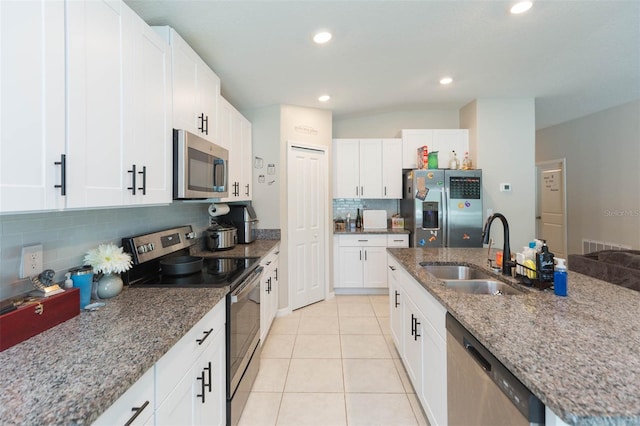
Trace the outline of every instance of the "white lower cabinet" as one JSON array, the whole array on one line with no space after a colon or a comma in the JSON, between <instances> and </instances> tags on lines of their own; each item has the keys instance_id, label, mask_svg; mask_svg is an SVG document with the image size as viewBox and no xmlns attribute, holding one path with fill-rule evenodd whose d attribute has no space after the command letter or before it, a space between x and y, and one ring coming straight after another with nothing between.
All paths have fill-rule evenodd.
<instances>
[{"instance_id":1,"label":"white lower cabinet","mask_svg":"<svg viewBox=\"0 0 640 426\"><path fill-rule=\"evenodd\" d=\"M152 367L133 385L106 411L92 424L106 426L127 424L134 425L154 425L154 409L155 405L154 378L155 367Z\"/></svg>"},{"instance_id":2,"label":"white lower cabinet","mask_svg":"<svg viewBox=\"0 0 640 426\"><path fill-rule=\"evenodd\" d=\"M334 240L334 268L335 272L334 283L334 288L387 288L387 260L386 247L408 247L408 235L393 236L380 234L360 234L358 235L335 235Z\"/></svg>"},{"instance_id":3,"label":"white lower cabinet","mask_svg":"<svg viewBox=\"0 0 640 426\"><path fill-rule=\"evenodd\" d=\"M390 323L392 336L411 382L431 425L447 425L447 379L446 332L445 323L446 309L400 266L399 262L389 255L388 260L388 271L390 306Z\"/></svg>"},{"instance_id":4,"label":"white lower cabinet","mask_svg":"<svg viewBox=\"0 0 640 426\"><path fill-rule=\"evenodd\" d=\"M272 324L277 312L278 306L278 296L279 292L278 285L278 265L279 244L267 254L261 262L261 266L264 268L261 279L260 287L261 291L260 310L260 339L263 344Z\"/></svg>"},{"instance_id":5,"label":"white lower cabinet","mask_svg":"<svg viewBox=\"0 0 640 426\"><path fill-rule=\"evenodd\" d=\"M225 326L226 300L223 299L193 327L151 368L108 409L97 419L94 425L107 425L124 424L136 416L130 424L143 425L226 425L226 345Z\"/></svg>"}]
</instances>

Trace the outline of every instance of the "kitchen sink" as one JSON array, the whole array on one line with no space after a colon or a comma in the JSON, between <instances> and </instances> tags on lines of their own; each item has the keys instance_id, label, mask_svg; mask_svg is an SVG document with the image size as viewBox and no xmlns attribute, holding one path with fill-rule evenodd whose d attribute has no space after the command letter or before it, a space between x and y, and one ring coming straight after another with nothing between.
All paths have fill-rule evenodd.
<instances>
[{"instance_id":1,"label":"kitchen sink","mask_svg":"<svg viewBox=\"0 0 640 426\"><path fill-rule=\"evenodd\" d=\"M441 280L463 280L486 279L491 279L492 277L488 274L480 270L464 265L434 265L424 262L420 264L425 270Z\"/></svg>"},{"instance_id":2,"label":"kitchen sink","mask_svg":"<svg viewBox=\"0 0 640 426\"><path fill-rule=\"evenodd\" d=\"M521 295L523 292L505 283L494 280L483 279L461 280L447 280L443 280L445 286L448 288L458 292L479 295Z\"/></svg>"}]
</instances>

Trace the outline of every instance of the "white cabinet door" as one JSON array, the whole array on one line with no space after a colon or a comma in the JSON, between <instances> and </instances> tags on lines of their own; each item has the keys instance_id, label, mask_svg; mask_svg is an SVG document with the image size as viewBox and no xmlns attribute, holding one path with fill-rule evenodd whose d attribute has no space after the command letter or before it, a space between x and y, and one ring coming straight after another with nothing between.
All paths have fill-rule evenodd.
<instances>
[{"instance_id":1,"label":"white cabinet door","mask_svg":"<svg viewBox=\"0 0 640 426\"><path fill-rule=\"evenodd\" d=\"M126 424L136 425L153 424L154 410L155 410L154 385L155 368L152 367L135 383L91 425L96 426L106 426ZM128 423L131 419L132 422ZM132 419L135 415L135 419Z\"/></svg>"},{"instance_id":2,"label":"white cabinet door","mask_svg":"<svg viewBox=\"0 0 640 426\"><path fill-rule=\"evenodd\" d=\"M214 338L203 354L194 365L195 380L194 389L195 393L191 396L194 404L192 425L217 425L224 426L226 423L226 376L225 331L219 331Z\"/></svg>"},{"instance_id":3,"label":"white cabinet door","mask_svg":"<svg viewBox=\"0 0 640 426\"><path fill-rule=\"evenodd\" d=\"M383 193L382 190L382 140L378 139L359 139L359 175L360 189L359 198L376 199L382 198Z\"/></svg>"},{"instance_id":4,"label":"white cabinet door","mask_svg":"<svg viewBox=\"0 0 640 426\"><path fill-rule=\"evenodd\" d=\"M404 335L404 348L403 348L405 368L415 390L419 396L422 392L422 371L424 359L423 345L424 333L424 320L421 313L413 302L409 297L404 297L404 323L403 327Z\"/></svg>"},{"instance_id":5,"label":"white cabinet door","mask_svg":"<svg viewBox=\"0 0 640 426\"><path fill-rule=\"evenodd\" d=\"M222 97L220 97L218 105L219 107L219 132L218 145L230 151L232 142L231 138L232 116L234 108L227 100Z\"/></svg>"},{"instance_id":6,"label":"white cabinet door","mask_svg":"<svg viewBox=\"0 0 640 426\"><path fill-rule=\"evenodd\" d=\"M404 296L402 288L399 282L397 273L398 269L397 263L389 257L388 283L389 289L390 319L390 324L391 334L397 349L401 357L405 356L402 350L403 348L403 331L404 309Z\"/></svg>"},{"instance_id":7,"label":"white cabinet door","mask_svg":"<svg viewBox=\"0 0 640 426\"><path fill-rule=\"evenodd\" d=\"M387 261L386 246L384 247L364 247L362 248L364 260L363 265L363 286L369 288L387 288Z\"/></svg>"},{"instance_id":8,"label":"white cabinet door","mask_svg":"<svg viewBox=\"0 0 640 426\"><path fill-rule=\"evenodd\" d=\"M186 130L199 135L201 132L198 128L197 112L199 103L198 84L197 76L199 59L197 55L185 41L173 30L166 28L170 32L166 34L171 43L172 55L172 76L173 98L173 127Z\"/></svg>"},{"instance_id":9,"label":"white cabinet door","mask_svg":"<svg viewBox=\"0 0 640 426\"><path fill-rule=\"evenodd\" d=\"M339 270L338 272L339 280L335 283L334 287L363 287L363 255L361 247L340 247L338 251L339 259Z\"/></svg>"},{"instance_id":10,"label":"white cabinet door","mask_svg":"<svg viewBox=\"0 0 640 426\"><path fill-rule=\"evenodd\" d=\"M0 1L0 63L2 67L0 73L0 212L35 211L45 209L58 209L64 207L65 201L60 189L53 186L61 184L62 174L61 165L56 165L65 153L65 3L42 0L28 2Z\"/></svg>"},{"instance_id":11,"label":"white cabinet door","mask_svg":"<svg viewBox=\"0 0 640 426\"><path fill-rule=\"evenodd\" d=\"M277 295L277 284L274 275L275 267L273 259L266 260L262 274L260 285L261 292L260 307L260 326L261 330L260 337L261 341L264 342L272 324L275 314L274 306Z\"/></svg>"},{"instance_id":12,"label":"white cabinet door","mask_svg":"<svg viewBox=\"0 0 640 426\"><path fill-rule=\"evenodd\" d=\"M423 403L428 417L432 425L447 425L447 363L446 343L427 320L423 328L424 333L423 340L423 349L424 359L422 380L422 394L419 396Z\"/></svg>"},{"instance_id":13,"label":"white cabinet door","mask_svg":"<svg viewBox=\"0 0 640 426\"><path fill-rule=\"evenodd\" d=\"M241 116L241 144L242 148L241 157L241 178L240 182L241 192L241 201L247 201L252 200L252 178L253 180L252 171L253 170L252 163L252 125L245 117Z\"/></svg>"},{"instance_id":14,"label":"white cabinet door","mask_svg":"<svg viewBox=\"0 0 640 426\"><path fill-rule=\"evenodd\" d=\"M451 157L452 159L452 151L456 152L459 163L460 163L464 157L464 153L469 150L468 141L468 129L435 129L433 132L433 143L437 148L439 152L438 156L439 168L449 168Z\"/></svg>"},{"instance_id":15,"label":"white cabinet door","mask_svg":"<svg viewBox=\"0 0 640 426\"><path fill-rule=\"evenodd\" d=\"M402 190L403 179L402 172L402 139L382 139L382 198L387 199L400 199L403 197Z\"/></svg>"},{"instance_id":16,"label":"white cabinet door","mask_svg":"<svg viewBox=\"0 0 640 426\"><path fill-rule=\"evenodd\" d=\"M333 165L334 169L333 184L333 198L359 198L360 190L360 177L359 166L360 162L359 155L359 140L355 139L334 139L333 144Z\"/></svg>"},{"instance_id":17,"label":"white cabinet door","mask_svg":"<svg viewBox=\"0 0 640 426\"><path fill-rule=\"evenodd\" d=\"M406 129L401 131L403 147L403 169L417 169L417 149L426 145L429 151L433 151L433 130L425 129Z\"/></svg>"},{"instance_id":18,"label":"white cabinet door","mask_svg":"<svg viewBox=\"0 0 640 426\"><path fill-rule=\"evenodd\" d=\"M198 77L199 111L196 111L197 114L203 114L204 118L204 126L200 129L202 137L212 142L217 143L219 134L218 117L218 102L220 95L220 79L201 59L198 62ZM202 124L202 119L200 119L199 124Z\"/></svg>"},{"instance_id":19,"label":"white cabinet door","mask_svg":"<svg viewBox=\"0 0 640 426\"><path fill-rule=\"evenodd\" d=\"M125 181L126 171L123 165L124 141L124 114L123 73L126 49L130 48L129 30L125 25L127 13L133 13L119 1L72 1L65 3L67 14L67 110L67 207L87 207L116 206L122 204L126 188Z\"/></svg>"},{"instance_id":20,"label":"white cabinet door","mask_svg":"<svg viewBox=\"0 0 640 426\"><path fill-rule=\"evenodd\" d=\"M125 123L127 131L125 135L125 157L124 162L127 172L125 179L128 188L134 188L126 191L127 204L149 204L170 203L172 198L172 176L171 169L172 147L170 55L170 46L137 15L132 14L133 21L131 66L130 71L125 76L126 110Z\"/></svg>"}]
</instances>

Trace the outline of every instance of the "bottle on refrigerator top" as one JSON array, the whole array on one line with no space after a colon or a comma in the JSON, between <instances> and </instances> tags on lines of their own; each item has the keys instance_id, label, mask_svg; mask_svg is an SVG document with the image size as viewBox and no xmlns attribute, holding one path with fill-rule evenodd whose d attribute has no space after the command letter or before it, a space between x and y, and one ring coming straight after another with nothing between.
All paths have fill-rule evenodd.
<instances>
[{"instance_id":1,"label":"bottle on refrigerator top","mask_svg":"<svg viewBox=\"0 0 640 426\"><path fill-rule=\"evenodd\" d=\"M547 245L545 240L543 240L543 244L540 253L537 254L536 259L536 269L538 272L538 277L541 282L553 282L554 278L554 254L550 252Z\"/></svg>"},{"instance_id":2,"label":"bottle on refrigerator top","mask_svg":"<svg viewBox=\"0 0 640 426\"><path fill-rule=\"evenodd\" d=\"M361 227L362 229L362 218L360 214L360 210L358 207L357 211L356 222L356 228L360 229Z\"/></svg>"},{"instance_id":3,"label":"bottle on refrigerator top","mask_svg":"<svg viewBox=\"0 0 640 426\"><path fill-rule=\"evenodd\" d=\"M554 293L559 296L567 296L567 269L565 263L565 259L557 258L557 265L555 266L554 279Z\"/></svg>"},{"instance_id":4,"label":"bottle on refrigerator top","mask_svg":"<svg viewBox=\"0 0 640 426\"><path fill-rule=\"evenodd\" d=\"M452 158L450 161L450 169L455 170L456 170L459 168L459 164L457 156L455 151L453 149L452 154Z\"/></svg>"},{"instance_id":5,"label":"bottle on refrigerator top","mask_svg":"<svg viewBox=\"0 0 640 426\"><path fill-rule=\"evenodd\" d=\"M462 164L462 169L465 170L471 170L472 168L472 163L470 158L469 157L469 153L467 152L465 152L464 158Z\"/></svg>"}]
</instances>

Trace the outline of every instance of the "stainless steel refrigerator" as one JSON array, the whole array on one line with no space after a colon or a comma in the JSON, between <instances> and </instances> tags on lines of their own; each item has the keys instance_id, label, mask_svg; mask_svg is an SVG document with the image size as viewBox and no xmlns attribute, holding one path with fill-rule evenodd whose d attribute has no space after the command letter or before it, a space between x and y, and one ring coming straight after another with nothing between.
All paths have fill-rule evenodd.
<instances>
[{"instance_id":1,"label":"stainless steel refrigerator","mask_svg":"<svg viewBox=\"0 0 640 426\"><path fill-rule=\"evenodd\" d=\"M411 232L410 239L410 247L482 247L483 208L482 203L482 170L462 170L428 169L426 170L413 170L405 172L403 186L403 198L400 204L402 216L405 220L405 228Z\"/></svg>"}]
</instances>

